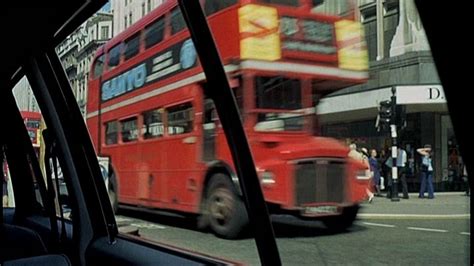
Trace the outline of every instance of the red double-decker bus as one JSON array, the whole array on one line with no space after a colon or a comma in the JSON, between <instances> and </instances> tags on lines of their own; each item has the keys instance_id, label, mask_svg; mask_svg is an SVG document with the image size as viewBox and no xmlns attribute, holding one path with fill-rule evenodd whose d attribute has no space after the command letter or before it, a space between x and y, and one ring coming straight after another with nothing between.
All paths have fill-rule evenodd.
<instances>
[{"instance_id":1,"label":"red double-decker bus","mask_svg":"<svg viewBox=\"0 0 474 266\"><path fill-rule=\"evenodd\" d=\"M32 144L32 145L38 157L40 146L41 137L40 135L41 113L37 112L25 111L21 111L21 115L22 117L31 140Z\"/></svg>"},{"instance_id":2,"label":"red double-decker bus","mask_svg":"<svg viewBox=\"0 0 474 266\"><path fill-rule=\"evenodd\" d=\"M330 226L340 229L351 225L356 216L359 202L366 197L367 180L364 175L364 166L347 158L349 149L336 140L318 136L318 119L315 111L318 99L326 94L348 86L365 82L367 78L367 53L360 24L347 18L311 13L312 1L294 0L207 0L202 2L240 111L242 121L250 144L265 197L272 213L294 214L299 217L323 219ZM89 83L87 124L98 155L110 157L113 168L113 180L110 193L124 207L142 207L199 214L200 226L208 226L220 237L235 238L247 224L247 216L230 152L212 102L206 95L207 84L188 31L176 1L167 1L156 9L99 49L93 62Z\"/></svg>"}]
</instances>

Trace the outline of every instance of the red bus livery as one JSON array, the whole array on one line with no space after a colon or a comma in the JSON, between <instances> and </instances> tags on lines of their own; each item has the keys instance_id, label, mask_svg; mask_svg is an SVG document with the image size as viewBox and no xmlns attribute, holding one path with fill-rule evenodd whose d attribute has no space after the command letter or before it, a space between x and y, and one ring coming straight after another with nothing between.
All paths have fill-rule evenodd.
<instances>
[{"instance_id":1,"label":"red bus livery","mask_svg":"<svg viewBox=\"0 0 474 266\"><path fill-rule=\"evenodd\" d=\"M41 136L40 135L41 113L37 112L25 111L21 111L21 115L25 124L25 126L29 135L34 149L37 154L37 156L39 152Z\"/></svg>"},{"instance_id":2,"label":"red bus livery","mask_svg":"<svg viewBox=\"0 0 474 266\"><path fill-rule=\"evenodd\" d=\"M240 111L242 120L252 151L266 201L272 213L282 213L325 221L328 226L341 229L351 225L356 216L358 204L366 197L367 180L362 165L347 158L348 148L335 140L318 136L318 121L315 109L319 98L338 89L365 82L368 76L367 55L360 24L346 18L311 13L311 1L229 0L207 0L202 2ZM211 100L206 95L206 80L176 1L167 1L156 9L99 49L93 62L89 85L87 123L98 155L110 157L115 181L110 188L122 207L141 207L170 210L199 215L200 226L209 226L217 235L228 238L236 237L246 225L247 217L231 156Z\"/></svg>"}]
</instances>

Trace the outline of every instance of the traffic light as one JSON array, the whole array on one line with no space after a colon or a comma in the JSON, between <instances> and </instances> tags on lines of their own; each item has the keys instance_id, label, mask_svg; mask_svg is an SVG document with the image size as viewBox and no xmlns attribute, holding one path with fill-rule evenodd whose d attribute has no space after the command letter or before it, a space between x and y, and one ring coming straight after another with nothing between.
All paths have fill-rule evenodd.
<instances>
[{"instance_id":1,"label":"traffic light","mask_svg":"<svg viewBox=\"0 0 474 266\"><path fill-rule=\"evenodd\" d=\"M379 131L384 130L382 131L389 130L393 117L392 108L392 102L389 100L384 100L386 101L381 101L378 108L379 110L376 123L376 126L378 130Z\"/></svg>"}]
</instances>

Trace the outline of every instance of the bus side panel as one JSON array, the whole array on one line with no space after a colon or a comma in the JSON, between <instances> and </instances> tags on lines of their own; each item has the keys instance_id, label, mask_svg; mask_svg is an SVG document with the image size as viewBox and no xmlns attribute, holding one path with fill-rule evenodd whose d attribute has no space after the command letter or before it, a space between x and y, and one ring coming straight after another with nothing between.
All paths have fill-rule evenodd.
<instances>
[{"instance_id":1,"label":"bus side panel","mask_svg":"<svg viewBox=\"0 0 474 266\"><path fill-rule=\"evenodd\" d=\"M280 205L284 207L288 207L292 204L291 200L293 197L292 193L293 189L292 187L293 173L293 166L287 161L281 160L280 155L270 148L266 147L263 143L257 140L255 135L250 135L249 140L253 157L257 167L261 171L269 171L275 176L275 183L271 184L265 184L261 183L262 188L266 201Z\"/></svg>"},{"instance_id":2,"label":"bus side panel","mask_svg":"<svg viewBox=\"0 0 474 266\"><path fill-rule=\"evenodd\" d=\"M98 111L99 103L99 79L94 80L89 80L88 82L87 105L86 104L87 115L94 112ZM98 125L99 117L96 115L86 119L87 128L88 128L90 136L91 136L94 147L95 147L96 153L100 153L99 140L99 134L101 134L99 124Z\"/></svg>"},{"instance_id":3,"label":"bus side panel","mask_svg":"<svg viewBox=\"0 0 474 266\"><path fill-rule=\"evenodd\" d=\"M98 116L93 116L95 117L88 118L87 121L87 127L95 149L96 153L99 153L99 137L98 137L100 133L99 131L98 120Z\"/></svg>"},{"instance_id":4,"label":"bus side panel","mask_svg":"<svg viewBox=\"0 0 474 266\"><path fill-rule=\"evenodd\" d=\"M358 203L365 200L367 198L367 194L366 190L368 187L370 181L366 179L357 179L357 172L365 172L365 166L362 164L349 159L348 185L350 189L350 202L354 203Z\"/></svg>"},{"instance_id":5,"label":"bus side panel","mask_svg":"<svg viewBox=\"0 0 474 266\"><path fill-rule=\"evenodd\" d=\"M284 206L288 206L290 202L288 191L290 191L289 182L291 178L290 170L293 169L286 164L281 164L281 161L275 159L270 157L266 159L264 155L268 155L261 149L252 144L250 135L249 140L251 151L257 167L264 167L268 165L272 165L272 170L276 177L277 181L275 184L267 185L262 185L262 188L264 195L266 201ZM229 164L235 172L235 167L225 135L221 127L219 127L216 139L216 158Z\"/></svg>"},{"instance_id":6,"label":"bus side panel","mask_svg":"<svg viewBox=\"0 0 474 266\"><path fill-rule=\"evenodd\" d=\"M100 94L99 96L100 91L99 88L100 84L100 80L98 77L97 79L88 81L87 105L86 111L89 113L99 110L99 104Z\"/></svg>"},{"instance_id":7,"label":"bus side panel","mask_svg":"<svg viewBox=\"0 0 474 266\"><path fill-rule=\"evenodd\" d=\"M144 177L138 175L136 170L139 166L141 162L141 155L139 146L135 144L125 144L124 146L118 147L118 146L110 148L110 154L119 178L119 198L121 202L132 204L139 204L139 200L148 199L146 192L138 190L140 182Z\"/></svg>"},{"instance_id":8,"label":"bus side panel","mask_svg":"<svg viewBox=\"0 0 474 266\"><path fill-rule=\"evenodd\" d=\"M221 13L211 17L209 24L221 56L223 58L224 64L228 63L228 60L233 59L240 57L240 35L239 30L238 9L237 5L235 8L231 8ZM222 25L227 25L223 28Z\"/></svg>"}]
</instances>

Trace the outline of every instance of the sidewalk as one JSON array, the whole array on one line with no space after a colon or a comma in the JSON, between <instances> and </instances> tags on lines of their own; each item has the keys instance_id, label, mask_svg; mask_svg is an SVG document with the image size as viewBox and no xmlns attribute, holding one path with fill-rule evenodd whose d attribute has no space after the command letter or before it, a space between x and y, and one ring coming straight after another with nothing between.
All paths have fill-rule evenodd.
<instances>
[{"instance_id":1,"label":"sidewalk","mask_svg":"<svg viewBox=\"0 0 474 266\"><path fill-rule=\"evenodd\" d=\"M385 197L375 197L371 203L365 202L361 204L361 208L358 217L359 219L370 218L453 218L470 218L470 197L465 196L464 192L440 192L435 194L435 199L422 199L418 198L418 193L409 193L409 199L402 199L401 197L399 202L393 202L389 199Z\"/></svg>"}]
</instances>

